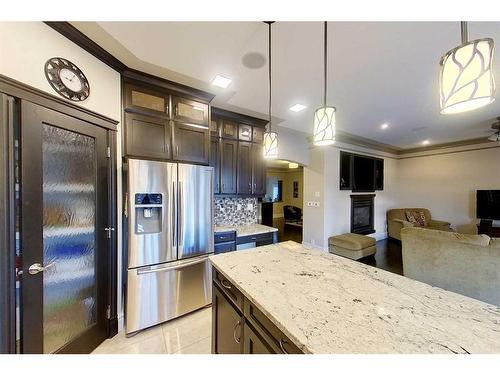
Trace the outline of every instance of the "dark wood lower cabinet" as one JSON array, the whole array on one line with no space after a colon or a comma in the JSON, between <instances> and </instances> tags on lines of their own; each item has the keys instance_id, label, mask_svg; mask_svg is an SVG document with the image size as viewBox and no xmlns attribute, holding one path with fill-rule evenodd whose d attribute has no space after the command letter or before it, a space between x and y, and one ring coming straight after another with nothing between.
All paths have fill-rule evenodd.
<instances>
[{"instance_id":1,"label":"dark wood lower cabinet","mask_svg":"<svg viewBox=\"0 0 500 375\"><path fill-rule=\"evenodd\" d=\"M245 324L244 329L244 354L276 354L263 339L247 324Z\"/></svg>"},{"instance_id":2,"label":"dark wood lower cabinet","mask_svg":"<svg viewBox=\"0 0 500 375\"><path fill-rule=\"evenodd\" d=\"M214 267L213 272L212 315L212 353L219 354L302 354L299 348L287 337L259 310L248 300L244 296L240 290L218 271Z\"/></svg>"},{"instance_id":3,"label":"dark wood lower cabinet","mask_svg":"<svg viewBox=\"0 0 500 375\"><path fill-rule=\"evenodd\" d=\"M212 308L213 314L212 318L213 322L212 348L212 352L216 354L241 354L243 349L243 318L235 307L230 303L228 299L219 289L214 283L212 296L213 300Z\"/></svg>"}]
</instances>

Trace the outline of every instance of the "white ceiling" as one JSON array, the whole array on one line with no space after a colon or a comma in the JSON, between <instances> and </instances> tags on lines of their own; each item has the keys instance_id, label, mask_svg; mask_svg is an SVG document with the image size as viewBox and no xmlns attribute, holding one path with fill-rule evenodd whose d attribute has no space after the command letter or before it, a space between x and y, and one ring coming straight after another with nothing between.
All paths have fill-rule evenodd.
<instances>
[{"instance_id":1,"label":"white ceiling","mask_svg":"<svg viewBox=\"0 0 500 375\"><path fill-rule=\"evenodd\" d=\"M408 148L419 146L422 140L427 139L433 144L488 136L490 124L500 113L500 99L487 107L468 113L444 116L439 113L438 76L438 63L444 52L460 44L459 22L397 22L330 22L329 26L328 103L337 107L337 125L340 130L397 147ZM266 118L268 102L267 65L257 70L247 69L240 60L247 52L259 52L267 56L267 25L260 22L100 22L92 29L86 22L73 24L129 66L145 69L173 80L215 93L214 105ZM277 22L273 26L273 116L279 125L307 133L311 133L313 110L322 103L323 71L323 24L319 22ZM498 44L500 40L500 23L470 22L469 27L470 38L492 37ZM214 87L209 84L218 73L233 79L232 84L225 90ZM297 114L287 108L297 103L305 104L307 109ZM500 60L498 56L494 61L494 71L497 82L500 76ZM386 121L391 125L387 130L381 130L379 126Z\"/></svg>"}]
</instances>

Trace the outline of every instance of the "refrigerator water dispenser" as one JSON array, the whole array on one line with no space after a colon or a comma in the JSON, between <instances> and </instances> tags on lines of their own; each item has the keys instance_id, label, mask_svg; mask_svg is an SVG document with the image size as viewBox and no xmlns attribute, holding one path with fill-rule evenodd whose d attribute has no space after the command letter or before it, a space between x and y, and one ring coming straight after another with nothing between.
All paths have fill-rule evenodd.
<instances>
[{"instance_id":1,"label":"refrigerator water dispenser","mask_svg":"<svg viewBox=\"0 0 500 375\"><path fill-rule=\"evenodd\" d=\"M135 195L135 234L145 234L160 233L162 230L162 222L163 200L162 194L152 193L139 193Z\"/></svg>"}]
</instances>

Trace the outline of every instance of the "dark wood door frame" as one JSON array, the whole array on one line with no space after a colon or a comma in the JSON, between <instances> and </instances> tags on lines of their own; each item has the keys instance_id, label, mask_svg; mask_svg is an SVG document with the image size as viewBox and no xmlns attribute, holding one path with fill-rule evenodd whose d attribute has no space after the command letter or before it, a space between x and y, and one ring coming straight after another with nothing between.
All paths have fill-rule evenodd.
<instances>
[{"instance_id":1,"label":"dark wood door frame","mask_svg":"<svg viewBox=\"0 0 500 375\"><path fill-rule=\"evenodd\" d=\"M108 161L110 183L108 183L109 195L109 226L116 228L117 220L116 162L116 139L117 121L48 93L0 74L0 95L6 94L18 99L22 99L87 122L91 125L95 125L107 129L108 144L110 148ZM0 313L2 318L0 322L1 327L0 352L15 352L15 283L14 252L0 255L0 302L6 302L5 307ZM109 277L110 281L107 293L110 310L108 316L108 338L116 335L118 331L117 304L117 231L115 230L111 235L109 243ZM0 173L1 177L7 170L3 168L5 162L12 166L8 173L13 175L14 171L13 162L13 151L14 135L11 130L6 134L1 123L0 128L2 135L0 142ZM7 202L2 194L0 198L0 205L2 209L11 207L12 213L9 217L12 222L8 224L8 230L2 225L0 230L3 234L7 233L9 237L0 237L0 245L4 248L4 241L11 242L11 248L15 249L14 199L13 184L10 184L12 190L8 193L10 197ZM6 144L10 149L6 149ZM0 190L3 194L1 186Z\"/></svg>"},{"instance_id":2,"label":"dark wood door frame","mask_svg":"<svg viewBox=\"0 0 500 375\"><path fill-rule=\"evenodd\" d=\"M15 220L14 203L15 199L14 192L14 115L15 107L14 98L8 96L0 93L0 103L1 107L0 112L0 353L7 354L12 354L16 352L15 321Z\"/></svg>"}]
</instances>

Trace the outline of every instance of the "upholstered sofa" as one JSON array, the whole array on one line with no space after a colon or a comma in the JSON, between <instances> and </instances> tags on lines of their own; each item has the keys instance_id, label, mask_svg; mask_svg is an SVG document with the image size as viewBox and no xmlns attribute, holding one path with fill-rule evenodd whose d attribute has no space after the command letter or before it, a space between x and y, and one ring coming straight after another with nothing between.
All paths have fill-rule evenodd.
<instances>
[{"instance_id":1,"label":"upholstered sofa","mask_svg":"<svg viewBox=\"0 0 500 375\"><path fill-rule=\"evenodd\" d=\"M387 220L388 236L394 239L401 240L401 234L400 236L401 229L408 227L415 227L416 225L407 220L406 211L413 213L416 215L420 212L424 213L426 223L425 228L430 229L445 231L452 231L451 227L449 222L438 220L432 219L431 214L429 210L424 208L403 208L399 209L392 209L387 211Z\"/></svg>"},{"instance_id":2,"label":"upholstered sofa","mask_svg":"<svg viewBox=\"0 0 500 375\"><path fill-rule=\"evenodd\" d=\"M485 235L476 235L447 232L411 227L401 229L402 245L403 273L406 277L486 302L500 307L500 238L491 238Z\"/></svg>"}]
</instances>

